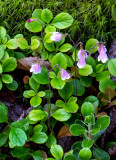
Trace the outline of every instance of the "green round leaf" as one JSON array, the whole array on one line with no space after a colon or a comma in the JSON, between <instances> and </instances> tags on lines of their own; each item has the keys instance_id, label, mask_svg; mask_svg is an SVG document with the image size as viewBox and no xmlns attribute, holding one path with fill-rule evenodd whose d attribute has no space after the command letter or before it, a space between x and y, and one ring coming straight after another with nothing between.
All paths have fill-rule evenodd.
<instances>
[{"instance_id":1,"label":"green round leaf","mask_svg":"<svg viewBox=\"0 0 116 160\"><path fill-rule=\"evenodd\" d=\"M8 115L8 110L6 106L4 104L0 103L0 123L7 122L8 122L8 118L7 113Z\"/></svg>"},{"instance_id":2,"label":"green round leaf","mask_svg":"<svg viewBox=\"0 0 116 160\"><path fill-rule=\"evenodd\" d=\"M4 27L0 26L0 39L4 38L6 35L6 29Z\"/></svg>"},{"instance_id":3,"label":"green round leaf","mask_svg":"<svg viewBox=\"0 0 116 160\"><path fill-rule=\"evenodd\" d=\"M93 71L92 67L91 66L91 65L86 64L84 68L80 68L79 70L79 74L83 76L87 76L91 74Z\"/></svg>"},{"instance_id":4,"label":"green round leaf","mask_svg":"<svg viewBox=\"0 0 116 160\"><path fill-rule=\"evenodd\" d=\"M90 39L86 42L85 49L87 50L91 53L95 53L97 51L98 47L99 46L95 44L100 42L96 39ZM96 45L96 47L94 48L93 47ZM91 49L92 47L93 49Z\"/></svg>"},{"instance_id":5,"label":"green round leaf","mask_svg":"<svg viewBox=\"0 0 116 160\"><path fill-rule=\"evenodd\" d=\"M80 160L90 160L90 159L92 155L91 150L89 148L85 147L86 148L81 149L79 153L79 156Z\"/></svg>"},{"instance_id":6,"label":"green round leaf","mask_svg":"<svg viewBox=\"0 0 116 160\"><path fill-rule=\"evenodd\" d=\"M76 113L79 107L78 104L74 103L76 102L71 102L70 98L69 101L65 104L67 105L63 105L65 106L63 107L65 111L73 113Z\"/></svg>"},{"instance_id":7,"label":"green round leaf","mask_svg":"<svg viewBox=\"0 0 116 160\"><path fill-rule=\"evenodd\" d=\"M38 48L40 44L40 41L37 39L32 39L31 42L31 49L34 50Z\"/></svg>"},{"instance_id":8,"label":"green round leaf","mask_svg":"<svg viewBox=\"0 0 116 160\"><path fill-rule=\"evenodd\" d=\"M96 80L99 81L110 78L110 72L108 71L104 71L102 72L98 74L97 73Z\"/></svg>"},{"instance_id":9,"label":"green round leaf","mask_svg":"<svg viewBox=\"0 0 116 160\"><path fill-rule=\"evenodd\" d=\"M11 75L7 74L2 74L2 81L7 84L14 82L13 81L13 79Z\"/></svg>"},{"instance_id":10,"label":"green round leaf","mask_svg":"<svg viewBox=\"0 0 116 160\"><path fill-rule=\"evenodd\" d=\"M18 48L17 39L10 39L6 44L6 46L10 49L17 49Z\"/></svg>"},{"instance_id":11,"label":"green round leaf","mask_svg":"<svg viewBox=\"0 0 116 160\"><path fill-rule=\"evenodd\" d=\"M48 25L45 29L45 33L54 32L56 32L56 28L54 26Z\"/></svg>"},{"instance_id":12,"label":"green round leaf","mask_svg":"<svg viewBox=\"0 0 116 160\"><path fill-rule=\"evenodd\" d=\"M110 59L108 63L108 67L109 71L112 75L116 77L116 59Z\"/></svg>"},{"instance_id":13,"label":"green round leaf","mask_svg":"<svg viewBox=\"0 0 116 160\"><path fill-rule=\"evenodd\" d=\"M51 39L52 33L47 33L44 37L44 43L51 43L53 41Z\"/></svg>"},{"instance_id":14,"label":"green round leaf","mask_svg":"<svg viewBox=\"0 0 116 160\"><path fill-rule=\"evenodd\" d=\"M116 83L110 79L103 79L105 80L101 80L99 84L99 88L101 92L105 92L106 87L110 86L111 87L114 89L116 88Z\"/></svg>"},{"instance_id":15,"label":"green round leaf","mask_svg":"<svg viewBox=\"0 0 116 160\"><path fill-rule=\"evenodd\" d=\"M96 128L100 126L101 126L100 130L102 130L108 127L110 123L110 117L108 116L101 116L103 117L98 118L94 126L94 128Z\"/></svg>"},{"instance_id":16,"label":"green round leaf","mask_svg":"<svg viewBox=\"0 0 116 160\"><path fill-rule=\"evenodd\" d=\"M0 63L0 75L2 72L2 65Z\"/></svg>"},{"instance_id":17,"label":"green round leaf","mask_svg":"<svg viewBox=\"0 0 116 160\"><path fill-rule=\"evenodd\" d=\"M62 89L64 86L66 82L64 81L60 78L57 78L57 77L51 80L51 86L56 89Z\"/></svg>"},{"instance_id":18,"label":"green round leaf","mask_svg":"<svg viewBox=\"0 0 116 160\"><path fill-rule=\"evenodd\" d=\"M90 139L85 139L82 144L82 147L88 147L88 148L92 147L93 143L94 142Z\"/></svg>"},{"instance_id":19,"label":"green round leaf","mask_svg":"<svg viewBox=\"0 0 116 160\"><path fill-rule=\"evenodd\" d=\"M50 43L44 43L45 48L50 52L51 52L55 51L55 47L54 42Z\"/></svg>"},{"instance_id":20,"label":"green round leaf","mask_svg":"<svg viewBox=\"0 0 116 160\"><path fill-rule=\"evenodd\" d=\"M44 151L40 150L41 151L35 151L35 152L31 154L34 160L45 160L46 159L46 155Z\"/></svg>"},{"instance_id":21,"label":"green round leaf","mask_svg":"<svg viewBox=\"0 0 116 160\"><path fill-rule=\"evenodd\" d=\"M9 126L6 126L4 130L0 133L0 148L1 146L2 148L3 144L4 146L7 141L9 136L10 128Z\"/></svg>"},{"instance_id":22,"label":"green round leaf","mask_svg":"<svg viewBox=\"0 0 116 160\"><path fill-rule=\"evenodd\" d=\"M34 80L41 84L48 84L48 72L46 68L44 67L41 68L41 73L35 74L33 74L32 78L33 76Z\"/></svg>"},{"instance_id":23,"label":"green round leaf","mask_svg":"<svg viewBox=\"0 0 116 160\"><path fill-rule=\"evenodd\" d=\"M4 49L2 45L0 45L0 60L3 58L4 54Z\"/></svg>"},{"instance_id":24,"label":"green round leaf","mask_svg":"<svg viewBox=\"0 0 116 160\"><path fill-rule=\"evenodd\" d=\"M55 118L56 120L61 121L68 121L66 120L70 119L71 115L72 114L68 113L63 109L58 109L58 110L54 112L51 116Z\"/></svg>"},{"instance_id":25,"label":"green round leaf","mask_svg":"<svg viewBox=\"0 0 116 160\"><path fill-rule=\"evenodd\" d=\"M32 17L37 18L42 22L42 16L41 18L42 10L43 9L35 9L33 13L32 12Z\"/></svg>"},{"instance_id":26,"label":"green round leaf","mask_svg":"<svg viewBox=\"0 0 116 160\"><path fill-rule=\"evenodd\" d=\"M84 117L88 115L91 115L91 113L94 114L94 108L92 103L88 102L84 102L81 108L81 112L83 116Z\"/></svg>"},{"instance_id":27,"label":"green round leaf","mask_svg":"<svg viewBox=\"0 0 116 160\"><path fill-rule=\"evenodd\" d=\"M96 65L96 73L99 73L103 71L104 67L104 65L103 64L100 64Z\"/></svg>"},{"instance_id":28,"label":"green round leaf","mask_svg":"<svg viewBox=\"0 0 116 160\"><path fill-rule=\"evenodd\" d=\"M24 90L23 96L27 98L29 98L36 95L36 92L32 90L26 90L25 92Z\"/></svg>"},{"instance_id":29,"label":"green round leaf","mask_svg":"<svg viewBox=\"0 0 116 160\"><path fill-rule=\"evenodd\" d=\"M93 150L93 157L99 160L110 160L110 157L108 153L103 150L99 149L101 148L96 148L96 146Z\"/></svg>"},{"instance_id":30,"label":"green round leaf","mask_svg":"<svg viewBox=\"0 0 116 160\"><path fill-rule=\"evenodd\" d=\"M94 71L95 71L96 67L96 62L94 58L90 56L89 56L85 59L87 64L91 65Z\"/></svg>"},{"instance_id":31,"label":"green round leaf","mask_svg":"<svg viewBox=\"0 0 116 160\"><path fill-rule=\"evenodd\" d=\"M70 57L66 54L64 54L65 57L67 61L67 67L73 67L73 60L70 58L72 57Z\"/></svg>"},{"instance_id":32,"label":"green round leaf","mask_svg":"<svg viewBox=\"0 0 116 160\"><path fill-rule=\"evenodd\" d=\"M35 95L37 96L32 97L30 100L30 102L31 106L36 107L41 104L42 100L39 96Z\"/></svg>"},{"instance_id":33,"label":"green round leaf","mask_svg":"<svg viewBox=\"0 0 116 160\"><path fill-rule=\"evenodd\" d=\"M54 143L55 145L57 141L56 140L55 136L51 133L50 133L46 142L47 147L50 148L51 148L51 147Z\"/></svg>"},{"instance_id":34,"label":"green round leaf","mask_svg":"<svg viewBox=\"0 0 116 160\"><path fill-rule=\"evenodd\" d=\"M33 110L29 112L29 119L33 121L37 121L41 120L45 118L47 114L45 111L42 111L38 109L34 110Z\"/></svg>"},{"instance_id":35,"label":"green round leaf","mask_svg":"<svg viewBox=\"0 0 116 160\"><path fill-rule=\"evenodd\" d=\"M42 12L41 16L43 21L47 23L48 23L52 20L53 16L52 12L48 9L47 8L43 10L42 11Z\"/></svg>"},{"instance_id":36,"label":"green round leaf","mask_svg":"<svg viewBox=\"0 0 116 160\"><path fill-rule=\"evenodd\" d=\"M27 137L25 133L22 129L18 128L16 128L12 127L9 135L9 140L16 146L23 146L27 140Z\"/></svg>"},{"instance_id":37,"label":"green round leaf","mask_svg":"<svg viewBox=\"0 0 116 160\"><path fill-rule=\"evenodd\" d=\"M40 124L39 124L35 126L33 130L35 134L36 133L41 132L43 128L44 127Z\"/></svg>"},{"instance_id":38,"label":"green round leaf","mask_svg":"<svg viewBox=\"0 0 116 160\"><path fill-rule=\"evenodd\" d=\"M42 29L42 24L37 20L33 21L29 23L27 22L26 21L25 26L30 32L40 32ZM32 18L31 17L31 19L32 19Z\"/></svg>"},{"instance_id":39,"label":"green round leaf","mask_svg":"<svg viewBox=\"0 0 116 160\"><path fill-rule=\"evenodd\" d=\"M74 155L68 154L64 157L64 160L77 160L77 159Z\"/></svg>"},{"instance_id":40,"label":"green round leaf","mask_svg":"<svg viewBox=\"0 0 116 160\"><path fill-rule=\"evenodd\" d=\"M37 95L40 97L43 97L47 94L43 91L40 91L40 93L39 91Z\"/></svg>"},{"instance_id":41,"label":"green round leaf","mask_svg":"<svg viewBox=\"0 0 116 160\"><path fill-rule=\"evenodd\" d=\"M30 140L38 144L42 144L46 142L48 138L46 134L43 132L40 132L36 133L32 136Z\"/></svg>"},{"instance_id":42,"label":"green round leaf","mask_svg":"<svg viewBox=\"0 0 116 160\"><path fill-rule=\"evenodd\" d=\"M72 47L72 45L68 43L64 44L59 48L59 51L64 52L65 52L69 51Z\"/></svg>"},{"instance_id":43,"label":"green round leaf","mask_svg":"<svg viewBox=\"0 0 116 160\"><path fill-rule=\"evenodd\" d=\"M12 71L16 68L17 64L16 59L12 57L5 59L2 64L3 72L8 72Z\"/></svg>"},{"instance_id":44,"label":"green round leaf","mask_svg":"<svg viewBox=\"0 0 116 160\"><path fill-rule=\"evenodd\" d=\"M84 102L91 102L92 103L94 107L98 107L99 105L99 101L97 97L93 96L89 96L85 98Z\"/></svg>"},{"instance_id":45,"label":"green round leaf","mask_svg":"<svg viewBox=\"0 0 116 160\"><path fill-rule=\"evenodd\" d=\"M17 43L19 48L24 49L28 48L28 43L26 39L21 37L22 38L19 38L17 39Z\"/></svg>"},{"instance_id":46,"label":"green round leaf","mask_svg":"<svg viewBox=\"0 0 116 160\"><path fill-rule=\"evenodd\" d=\"M29 83L30 87L36 91L37 91L40 85L32 76L29 80Z\"/></svg>"},{"instance_id":47,"label":"green round leaf","mask_svg":"<svg viewBox=\"0 0 116 160\"><path fill-rule=\"evenodd\" d=\"M51 24L55 26L55 27L59 29L63 29L67 28L72 25L73 21L73 17L69 14L64 12L59 14L53 19L53 20Z\"/></svg>"},{"instance_id":48,"label":"green round leaf","mask_svg":"<svg viewBox=\"0 0 116 160\"><path fill-rule=\"evenodd\" d=\"M73 135L78 136L84 134L84 132L87 130L85 128L78 124L73 124L72 126L71 124L70 131L72 134Z\"/></svg>"},{"instance_id":49,"label":"green round leaf","mask_svg":"<svg viewBox=\"0 0 116 160\"><path fill-rule=\"evenodd\" d=\"M87 76L89 77L87 77L81 76L80 79L81 84L86 87L90 87L92 84L92 77Z\"/></svg>"},{"instance_id":50,"label":"green round leaf","mask_svg":"<svg viewBox=\"0 0 116 160\"><path fill-rule=\"evenodd\" d=\"M76 80L77 84L77 96L81 96L84 95L85 91L85 88L78 79ZM74 88L74 92L73 95L76 95L75 89L76 91L75 84L75 80L73 79L70 83L72 84Z\"/></svg>"},{"instance_id":51,"label":"green round leaf","mask_svg":"<svg viewBox=\"0 0 116 160\"><path fill-rule=\"evenodd\" d=\"M61 53L58 53L53 57L51 65L52 65L53 68L54 66L54 65L58 64L61 68L66 69L67 67L67 61L64 55L60 52ZM57 73L59 70L56 66L54 69Z\"/></svg>"},{"instance_id":52,"label":"green round leaf","mask_svg":"<svg viewBox=\"0 0 116 160\"><path fill-rule=\"evenodd\" d=\"M29 156L30 155L28 155L30 150L28 148L24 147L16 147L15 149L11 150L11 153L13 157L20 158L25 158Z\"/></svg>"},{"instance_id":53,"label":"green round leaf","mask_svg":"<svg viewBox=\"0 0 116 160\"><path fill-rule=\"evenodd\" d=\"M63 156L63 150L61 146L56 144L54 146L53 144L50 150L51 154L57 159L61 160Z\"/></svg>"},{"instance_id":54,"label":"green round leaf","mask_svg":"<svg viewBox=\"0 0 116 160\"><path fill-rule=\"evenodd\" d=\"M63 89L58 90L59 95L66 101L73 93L74 89L72 84L70 83L66 83L64 87L63 88Z\"/></svg>"}]
</instances>

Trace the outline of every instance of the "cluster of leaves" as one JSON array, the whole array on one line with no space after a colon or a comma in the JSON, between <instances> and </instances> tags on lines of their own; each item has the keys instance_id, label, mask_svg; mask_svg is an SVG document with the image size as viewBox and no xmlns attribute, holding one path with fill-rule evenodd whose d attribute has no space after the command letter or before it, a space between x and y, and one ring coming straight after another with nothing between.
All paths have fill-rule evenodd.
<instances>
[{"instance_id":1,"label":"cluster of leaves","mask_svg":"<svg viewBox=\"0 0 116 160\"><path fill-rule=\"evenodd\" d=\"M91 56L86 57L86 64L84 68L77 68L77 76L74 81L74 71L75 53L76 55L79 49L75 50L74 46L69 43L65 43L65 39L69 37L63 37L58 43L51 40L51 35L58 30L66 29L71 26L73 22L73 18L70 14L63 12L54 17L52 12L48 9L36 9L32 14L31 22L25 22L25 26L31 33L37 33L41 32L40 36L32 36L31 40L27 41L22 34L18 34L11 39L6 33L6 31L2 26L0 29L1 43L1 49L3 53L1 60L1 67L4 73L5 72L13 71L16 67L16 60L23 58L30 54L40 58L39 62L41 66L41 72L37 74L33 73L28 83L28 89L24 91L23 96L30 99L30 105L33 106L33 110L31 110L26 118L15 122L9 123L7 115L8 111L7 107L1 103L0 106L0 123L4 122L8 124L0 134L0 146L10 147L12 156L22 160L31 159L38 160L36 159L56 160L54 159L62 160L60 159L68 160L72 159L87 160L94 158L101 160L103 159L110 160L108 153L95 146L96 146L96 140L104 133L110 122L109 116L102 116L97 119L96 118L98 114L99 101L103 101L105 97L108 101L107 105L113 105L116 101L113 99L115 96L116 83L110 79L110 75L116 76L116 60L112 59L103 64L96 59L96 60ZM70 151L64 155L63 148L59 145L57 145L57 140L54 134L54 128L57 121L60 121L69 127L72 135L78 136L82 136L82 141L77 141L72 147L71 151ZM87 88L92 86L92 82L94 79L97 83L100 91L97 97L91 95L85 98L83 98ZM100 42L96 39L90 39L86 42L85 49L91 54L97 53L98 46L95 44ZM62 80L60 71L60 67L65 70L68 69L68 72L70 72L71 78L67 80ZM47 65L42 66L43 59L46 64L49 60L50 69L46 67ZM10 78L5 79L1 71L2 80L5 84ZM61 98L51 102L51 99L56 95ZM1 156L4 160L7 155L1 153ZM81 111L82 118L78 116L78 110ZM78 102L76 95L75 89L77 89ZM49 156L53 156L55 158L46 158ZM33 142L35 144L35 148L32 147ZM44 99L47 104L42 103ZM17 53L17 49L22 51L18 52ZM44 149L46 145L48 149ZM41 150L37 150L37 148L41 148ZM12 81L8 84L11 85ZM8 78L11 75L7 75ZM77 57L76 61L78 61Z\"/></svg>"},{"instance_id":2,"label":"cluster of leaves","mask_svg":"<svg viewBox=\"0 0 116 160\"><path fill-rule=\"evenodd\" d=\"M94 1L88 0L89 1L83 0L85 1L77 0L48 0L49 1L43 0L35 0L31 1L27 0L13 0L15 1L10 0L0 1L0 13L1 17L0 24L7 28L9 33L16 34L20 31L20 33L24 33L25 32L25 35L29 37L29 34L26 33L24 27L25 19L27 19L29 15L30 17L33 10L37 8L47 8L55 12L53 14L57 14L61 12L67 12L71 14L75 19L75 20L74 24L70 27L69 32L77 41L77 37L80 37L84 43L87 39L94 37L98 38L101 41L106 41L110 39L108 38L114 38L116 35L115 36L116 18L116 4L115 0L92 0Z\"/></svg>"}]
</instances>

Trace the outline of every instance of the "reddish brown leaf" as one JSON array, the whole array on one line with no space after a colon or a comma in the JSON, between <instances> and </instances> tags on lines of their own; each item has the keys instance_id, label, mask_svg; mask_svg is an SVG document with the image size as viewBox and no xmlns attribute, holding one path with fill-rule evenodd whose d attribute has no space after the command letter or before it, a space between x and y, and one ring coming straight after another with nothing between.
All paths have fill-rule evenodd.
<instances>
[{"instance_id":1,"label":"reddish brown leaf","mask_svg":"<svg viewBox=\"0 0 116 160\"><path fill-rule=\"evenodd\" d=\"M61 138L67 136L72 136L72 135L69 130L70 128L67 126L63 126L60 130L58 134L57 138Z\"/></svg>"},{"instance_id":2,"label":"reddish brown leaf","mask_svg":"<svg viewBox=\"0 0 116 160\"><path fill-rule=\"evenodd\" d=\"M109 106L113 106L116 105L116 99L114 99L109 105Z\"/></svg>"},{"instance_id":3,"label":"reddish brown leaf","mask_svg":"<svg viewBox=\"0 0 116 160\"><path fill-rule=\"evenodd\" d=\"M27 84L30 77L26 75L25 77L24 75L23 82L25 84Z\"/></svg>"},{"instance_id":4,"label":"reddish brown leaf","mask_svg":"<svg viewBox=\"0 0 116 160\"><path fill-rule=\"evenodd\" d=\"M105 90L105 96L110 100L115 97L115 90L110 86L108 86Z\"/></svg>"},{"instance_id":5,"label":"reddish brown leaf","mask_svg":"<svg viewBox=\"0 0 116 160\"><path fill-rule=\"evenodd\" d=\"M98 118L99 118L105 115L107 115L107 113L106 112L102 112L100 113L95 117Z\"/></svg>"}]
</instances>

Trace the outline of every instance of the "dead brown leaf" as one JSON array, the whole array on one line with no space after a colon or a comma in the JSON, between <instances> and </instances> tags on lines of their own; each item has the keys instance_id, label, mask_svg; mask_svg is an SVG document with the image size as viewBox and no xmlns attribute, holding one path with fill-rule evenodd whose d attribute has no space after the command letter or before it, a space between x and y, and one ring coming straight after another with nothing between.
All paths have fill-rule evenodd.
<instances>
[{"instance_id":1,"label":"dead brown leaf","mask_svg":"<svg viewBox=\"0 0 116 160\"><path fill-rule=\"evenodd\" d=\"M30 71L31 65L35 63L40 62L40 64L42 67L46 67L48 70L51 69L51 66L49 62L48 61L44 61L40 58L36 57L28 57L21 59L17 60L17 68L25 70Z\"/></svg>"},{"instance_id":2,"label":"dead brown leaf","mask_svg":"<svg viewBox=\"0 0 116 160\"><path fill-rule=\"evenodd\" d=\"M69 130L70 128L69 127L64 125L60 130L57 137L58 139L66 136L72 136L72 135Z\"/></svg>"}]
</instances>

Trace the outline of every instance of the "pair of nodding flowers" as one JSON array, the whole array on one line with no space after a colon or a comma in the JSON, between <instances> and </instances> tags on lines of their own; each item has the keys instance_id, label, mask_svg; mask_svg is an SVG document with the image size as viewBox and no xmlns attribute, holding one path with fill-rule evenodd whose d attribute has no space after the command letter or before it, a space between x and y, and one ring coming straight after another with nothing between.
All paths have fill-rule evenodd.
<instances>
[{"instance_id":1,"label":"pair of nodding flowers","mask_svg":"<svg viewBox=\"0 0 116 160\"><path fill-rule=\"evenodd\" d=\"M86 61L85 60L88 56L85 50L84 51L82 47L78 52L78 56L79 62L78 60L77 66L80 68L84 68L86 64ZM102 61L104 64L108 59L106 52L107 51L105 46L102 44L98 46L98 53L99 51L98 61ZM53 32L52 36L51 37L50 36L51 40L58 42L62 40L61 39L65 36L66 36L64 33L64 35L58 32ZM39 63L34 63L36 64L32 64L30 71L30 72L34 72L32 73L37 74L41 72L41 67ZM70 74L65 70L61 68L60 69L61 79L63 80L68 79L70 78ZM30 23L33 21L35 21L38 19L28 19L27 22Z\"/></svg>"},{"instance_id":2,"label":"pair of nodding flowers","mask_svg":"<svg viewBox=\"0 0 116 160\"><path fill-rule=\"evenodd\" d=\"M40 63L34 63L36 64L32 64L31 67L30 72L34 72L32 73L37 74L41 72L41 67ZM61 79L64 80L71 78L70 77L69 73L65 70L60 67L58 67L60 70Z\"/></svg>"}]
</instances>

